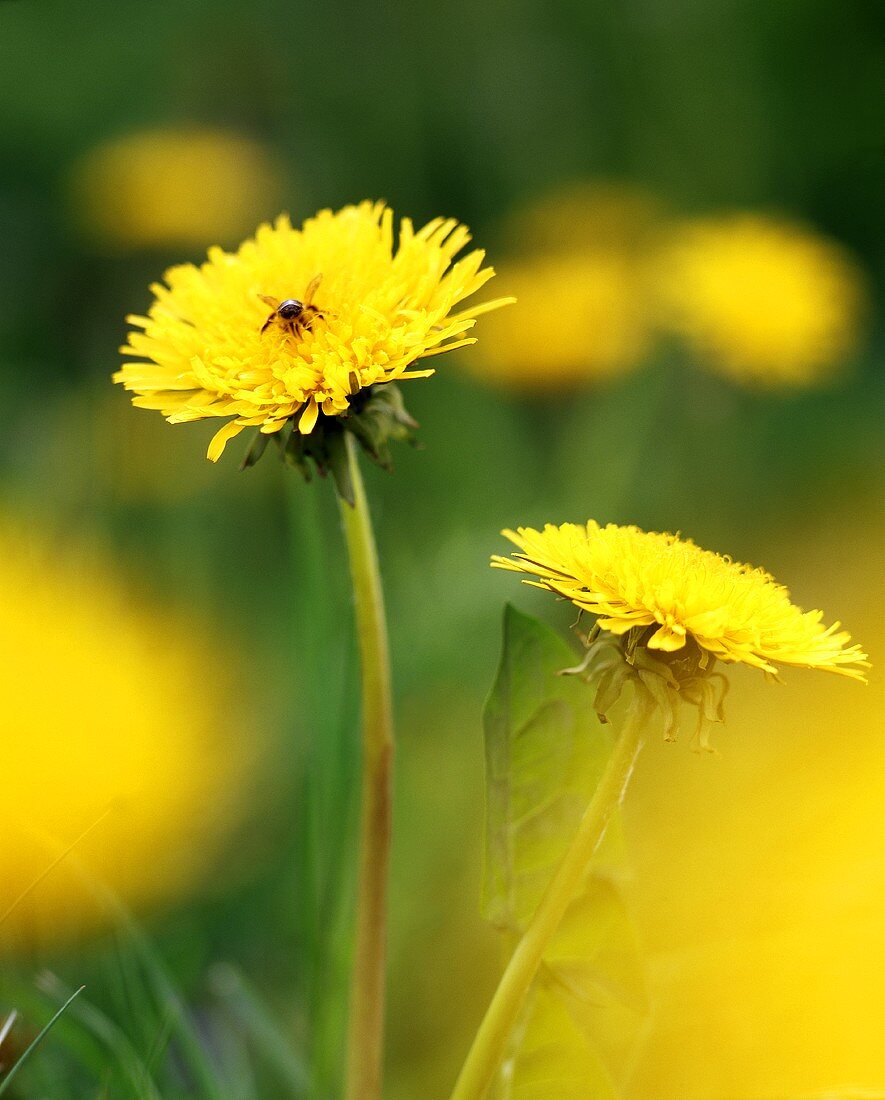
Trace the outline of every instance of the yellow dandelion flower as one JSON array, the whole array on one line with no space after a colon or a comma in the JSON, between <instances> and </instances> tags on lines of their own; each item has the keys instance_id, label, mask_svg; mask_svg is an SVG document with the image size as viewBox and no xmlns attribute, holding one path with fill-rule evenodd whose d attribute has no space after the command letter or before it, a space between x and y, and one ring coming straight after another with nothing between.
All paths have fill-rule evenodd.
<instances>
[{"instance_id":1,"label":"yellow dandelion flower","mask_svg":"<svg viewBox=\"0 0 885 1100\"><path fill-rule=\"evenodd\" d=\"M820 611L804 612L791 602L788 591L766 572L700 548L689 539L612 524L602 527L592 520L585 524L546 525L543 531L527 528L502 532L519 548L512 558L493 557L494 566L525 573L538 579L526 582L554 592L572 601L578 608L597 617L598 627L618 637L640 629L642 647L664 654L679 653L693 640L701 650L727 663L742 663L775 674L780 664L825 669L863 681L866 655L836 623L825 628Z\"/></svg>"},{"instance_id":2,"label":"yellow dandelion flower","mask_svg":"<svg viewBox=\"0 0 885 1100\"><path fill-rule=\"evenodd\" d=\"M569 389L586 383L621 376L640 364L648 349L647 313L638 285L636 264L620 252L595 250L511 262L504 269L505 282L522 306L490 316L486 324L482 353L466 361L477 377L516 390L535 392Z\"/></svg>"},{"instance_id":3,"label":"yellow dandelion flower","mask_svg":"<svg viewBox=\"0 0 885 1100\"><path fill-rule=\"evenodd\" d=\"M267 150L254 140L222 129L185 127L152 129L128 134L89 151L71 170L70 190L76 216L84 231L112 248L205 247L211 241L234 242L279 202L283 189L282 173Z\"/></svg>"},{"instance_id":4,"label":"yellow dandelion flower","mask_svg":"<svg viewBox=\"0 0 885 1100\"><path fill-rule=\"evenodd\" d=\"M0 944L9 947L35 940L56 940L90 930L106 918L99 895L106 888L130 908L142 911L194 889L212 867L212 857L238 817L246 779L247 758L235 742L224 700L230 700L230 669L206 631L136 597L100 552L73 549L19 522L0 520L0 703L3 732L3 796L0 802Z\"/></svg>"},{"instance_id":5,"label":"yellow dandelion flower","mask_svg":"<svg viewBox=\"0 0 885 1100\"><path fill-rule=\"evenodd\" d=\"M250 425L271 436L293 421L304 437L326 418L344 418L356 411L371 387L403 379L430 376L432 369L412 369L415 362L475 342L468 334L478 315L510 300L501 299L458 311L456 305L480 289L495 272L483 266L484 253L478 249L453 262L470 238L468 230L454 220L437 218L416 232L410 220L403 219L395 248L393 212L382 203L365 202L334 212L325 209L296 230L284 216L263 227L233 255L214 247L203 266L185 265L168 270L165 285L153 285L154 300L147 317L129 317L135 328L122 352L133 359L113 376L135 395L134 405L161 411L172 424L209 418L228 419L211 442L208 457L216 462L229 440Z\"/></svg>"},{"instance_id":6,"label":"yellow dandelion flower","mask_svg":"<svg viewBox=\"0 0 885 1100\"><path fill-rule=\"evenodd\" d=\"M743 382L762 387L801 387L827 378L840 367L857 343L867 291L860 268L841 246L799 226L749 213L696 220L678 229L653 266L653 280L660 305L662 323L683 336L710 367Z\"/></svg>"}]
</instances>

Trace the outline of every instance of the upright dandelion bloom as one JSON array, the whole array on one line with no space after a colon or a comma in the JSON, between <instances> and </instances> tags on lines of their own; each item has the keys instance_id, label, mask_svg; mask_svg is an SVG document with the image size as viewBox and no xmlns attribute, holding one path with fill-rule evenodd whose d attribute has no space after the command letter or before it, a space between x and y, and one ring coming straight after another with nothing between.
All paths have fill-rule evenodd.
<instances>
[{"instance_id":1,"label":"upright dandelion bloom","mask_svg":"<svg viewBox=\"0 0 885 1100\"><path fill-rule=\"evenodd\" d=\"M212 248L205 264L174 267L157 286L147 316L128 318L134 328L122 352L130 359L113 377L136 395L133 404L161 412L172 424L208 419L224 421L209 446L208 458L218 461L228 441L249 427L257 430L243 465L257 462L270 438L276 441L284 459L308 475L310 462L334 475L348 550L362 673L362 780L358 879L345 1082L341 1092L350 1100L381 1100L386 962L386 904L391 825L393 730L388 640L377 553L358 460L358 446L381 465L389 466L389 440L407 438L414 425L395 383L432 374L422 361L474 342L470 332L478 316L512 299L461 306L493 276L480 249L456 258L471 238L467 229L452 219L436 218L417 231L409 219L402 219L397 236L392 211L382 203L365 202L334 212L325 209L296 230L285 216L263 226L233 254ZM319 592L318 555L312 557L314 577L298 577L299 588L312 581ZM313 529L301 540L315 546L318 535Z\"/></svg>"},{"instance_id":2,"label":"upright dandelion bloom","mask_svg":"<svg viewBox=\"0 0 885 1100\"><path fill-rule=\"evenodd\" d=\"M457 307L493 277L480 249L454 260L470 239L467 229L452 219L436 218L418 231L404 218L395 242L393 212L382 203L365 202L337 211L324 210L296 230L285 216L263 227L233 255L213 248L206 264L174 267L152 288L155 298L146 316L128 318L134 327L122 352L131 359L113 377L135 394L134 405L161 411L172 424L211 418L226 420L211 442L208 457L216 462L229 440L250 426L271 437L294 426L293 449L316 455L319 447L303 438L362 413L377 387L402 380L429 376L433 371L416 363L474 342L468 334L478 315L504 303L502 299L463 309ZM372 416L351 425L372 451ZM410 424L400 405L390 414L401 429Z\"/></svg>"},{"instance_id":3,"label":"upright dandelion bloom","mask_svg":"<svg viewBox=\"0 0 885 1100\"><path fill-rule=\"evenodd\" d=\"M735 214L689 222L676 229L651 267L662 323L683 337L706 365L743 383L764 388L804 387L826 379L841 367L857 345L867 295L864 278L857 264L843 247L797 225L753 214Z\"/></svg>"}]
</instances>

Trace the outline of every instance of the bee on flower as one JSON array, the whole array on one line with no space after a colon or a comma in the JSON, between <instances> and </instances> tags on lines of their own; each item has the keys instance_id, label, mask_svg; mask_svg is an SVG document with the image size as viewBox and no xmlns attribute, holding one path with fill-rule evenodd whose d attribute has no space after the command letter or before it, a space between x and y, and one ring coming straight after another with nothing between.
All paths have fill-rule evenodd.
<instances>
[{"instance_id":1,"label":"bee on flower","mask_svg":"<svg viewBox=\"0 0 885 1100\"><path fill-rule=\"evenodd\" d=\"M134 394L134 405L159 411L173 424L207 419L224 420L209 446L208 457L217 462L228 442L248 427L258 429L260 437L246 462L253 462L271 436L301 465L308 454L322 464L327 436L345 426L356 434L372 457L384 459L387 438L400 436L414 426L391 383L430 376L434 370L421 362L475 342L470 333L478 316L513 300L506 297L462 308L461 303L481 289L494 274L480 249L454 259L471 238L467 229L452 219L437 218L418 230L404 218L396 240L393 213L385 204L365 202L334 212L325 209L296 229L283 215L232 254L213 247L205 264L174 266L152 290L155 298L146 316L129 317L133 330L121 352L129 359L113 378Z\"/></svg>"}]
</instances>

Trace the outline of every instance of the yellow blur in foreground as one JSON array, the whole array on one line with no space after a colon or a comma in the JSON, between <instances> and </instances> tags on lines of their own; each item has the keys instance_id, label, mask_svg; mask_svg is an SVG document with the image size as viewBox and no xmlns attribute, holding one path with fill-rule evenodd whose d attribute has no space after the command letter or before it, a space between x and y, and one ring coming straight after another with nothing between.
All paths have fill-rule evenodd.
<instances>
[{"instance_id":1,"label":"yellow blur in foreground","mask_svg":"<svg viewBox=\"0 0 885 1100\"><path fill-rule=\"evenodd\" d=\"M277 205L284 187L280 172L265 148L250 138L222 130L184 127L179 129L156 129L129 134L92 149L74 167L70 184L77 217L85 231L104 244L123 249L162 247L205 247L209 242L232 242Z\"/></svg>"},{"instance_id":2,"label":"yellow blur in foreground","mask_svg":"<svg viewBox=\"0 0 885 1100\"><path fill-rule=\"evenodd\" d=\"M799 537L778 563L803 580L802 589L840 607L869 641L873 662L869 686L861 689L832 678L794 672L787 685L762 689L748 677L735 676L718 758L685 756L653 742L644 751L628 801L634 869L633 904L647 946L652 1014L628 1095L629 1100L775 1100L788 1098L885 1096L885 935L885 717L885 682L877 660L885 640L880 611L884 594L880 564L885 547L885 532L853 530L829 516L833 537Z\"/></svg>"},{"instance_id":3,"label":"yellow blur in foreground","mask_svg":"<svg viewBox=\"0 0 885 1100\"><path fill-rule=\"evenodd\" d=\"M687 222L675 228L669 245L664 246L652 265L652 280L663 325L682 336L706 365L745 384L765 388L803 387L830 378L856 348L867 296L863 274L851 256L839 245L801 226L752 213L738 213Z\"/></svg>"},{"instance_id":4,"label":"yellow blur in foreground","mask_svg":"<svg viewBox=\"0 0 885 1100\"><path fill-rule=\"evenodd\" d=\"M0 693L3 735L3 796L0 802L0 944L7 949L24 943L54 941L93 928L107 917L107 891L128 907L141 910L194 887L235 816L245 760L225 734L223 668L217 648L192 625L148 604L128 591L107 560L92 552L72 553L67 537L48 538L17 522L0 519Z\"/></svg>"}]
</instances>

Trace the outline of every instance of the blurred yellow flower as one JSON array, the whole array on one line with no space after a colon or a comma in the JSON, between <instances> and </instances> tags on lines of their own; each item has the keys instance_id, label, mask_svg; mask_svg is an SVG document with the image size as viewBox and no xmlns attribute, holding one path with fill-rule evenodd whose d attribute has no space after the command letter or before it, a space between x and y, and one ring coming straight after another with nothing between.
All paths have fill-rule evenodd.
<instances>
[{"instance_id":1,"label":"blurred yellow flower","mask_svg":"<svg viewBox=\"0 0 885 1100\"><path fill-rule=\"evenodd\" d=\"M93 149L73 167L70 184L75 213L85 230L107 245L125 249L164 247L205 247L211 241L234 242L269 210L277 206L283 190L282 174L265 148L255 140L224 130L185 127L142 131L129 134Z\"/></svg>"},{"instance_id":2,"label":"blurred yellow flower","mask_svg":"<svg viewBox=\"0 0 885 1100\"><path fill-rule=\"evenodd\" d=\"M597 617L599 627L617 636L645 627L639 643L648 649L671 653L683 650L689 640L724 662L740 662L774 674L779 664L825 669L863 681L867 655L856 645L848 647L850 635L839 630L839 622L824 628L820 611L803 612L790 601L789 593L766 572L699 548L689 539L612 524L602 527L592 520L585 524L546 525L542 532L528 527L502 533L519 548L512 558L492 557L493 565L539 578L525 582L570 599L577 607Z\"/></svg>"},{"instance_id":3,"label":"blurred yellow flower","mask_svg":"<svg viewBox=\"0 0 885 1100\"><path fill-rule=\"evenodd\" d=\"M512 389L538 392L564 389L621 375L640 364L648 348L645 302L638 290L636 267L629 258L617 252L597 249L506 263L503 278L519 303L516 309L504 311L488 319L482 351L469 365L482 378Z\"/></svg>"},{"instance_id":4,"label":"blurred yellow flower","mask_svg":"<svg viewBox=\"0 0 885 1100\"><path fill-rule=\"evenodd\" d=\"M600 250L638 258L645 253L657 234L662 213L661 205L654 195L637 186L618 180L593 179L573 182L557 188L512 212L505 226L505 235L513 250L521 255L542 254L546 252Z\"/></svg>"},{"instance_id":5,"label":"blurred yellow flower","mask_svg":"<svg viewBox=\"0 0 885 1100\"><path fill-rule=\"evenodd\" d=\"M656 224L657 205L645 192L623 183L587 181L560 188L512 214L503 234L511 243L511 259L503 266L505 281L520 305L490 318L481 352L465 358L465 364L478 378L513 390L538 393L568 389L622 375L640 364L649 350L649 316L644 280L644 258Z\"/></svg>"},{"instance_id":6,"label":"blurred yellow flower","mask_svg":"<svg viewBox=\"0 0 885 1100\"><path fill-rule=\"evenodd\" d=\"M233 697L217 646L195 626L148 605L126 588L109 563L96 553L72 553L68 541L52 540L17 522L0 520L0 705L4 734L3 797L0 803L0 942L8 947L38 939L59 939L91 928L103 919L99 896L89 882L110 890L128 906L142 909L194 888L200 875L210 870L212 854L236 818L246 759L234 742L225 700ZM46 870L73 844L73 851L42 878Z\"/></svg>"},{"instance_id":7,"label":"blurred yellow flower","mask_svg":"<svg viewBox=\"0 0 885 1100\"><path fill-rule=\"evenodd\" d=\"M735 681L729 700L730 721L742 731L724 750L726 767L691 767L651 742L631 788L629 832L636 873L626 886L648 950L652 1015L627 1096L632 1100L733 1100L738 1097L860 1098L885 1096L885 1007L880 983L885 967L885 824L885 681L877 663L867 691L848 691L833 677L809 677L801 692L756 691L748 681ZM834 520L832 506L821 517L832 532L810 548L806 521L779 550L807 586L846 607L876 653L885 639L880 611L885 593L881 566L885 529L869 530L872 499Z\"/></svg>"},{"instance_id":8,"label":"blurred yellow flower","mask_svg":"<svg viewBox=\"0 0 885 1100\"><path fill-rule=\"evenodd\" d=\"M227 441L250 425L270 436L294 419L301 434L311 434L320 416L347 416L353 398L367 387L400 379L429 376L434 371L408 369L418 360L475 342L466 335L479 315L510 300L501 299L456 312L456 305L480 289L495 272L482 266L485 253L476 249L453 264L454 256L470 241L469 231L452 219L436 218L416 233L409 219L403 219L395 249L393 212L382 203L365 202L334 212L325 209L296 230L285 216L263 227L233 255L214 247L203 266L183 265L168 270L165 285L153 285L155 299L147 317L129 317L135 328L122 352L134 358L113 376L136 395L134 405L161 411L172 424L212 417L232 418L214 435L208 458L217 461ZM268 303L290 304L295 321L275 310L268 316Z\"/></svg>"},{"instance_id":9,"label":"blurred yellow flower","mask_svg":"<svg viewBox=\"0 0 885 1100\"><path fill-rule=\"evenodd\" d=\"M678 228L652 265L652 278L663 324L683 336L710 367L745 383L762 387L802 387L828 377L842 365L857 343L866 296L865 280L857 264L841 246L802 227L746 212L691 221Z\"/></svg>"}]
</instances>

